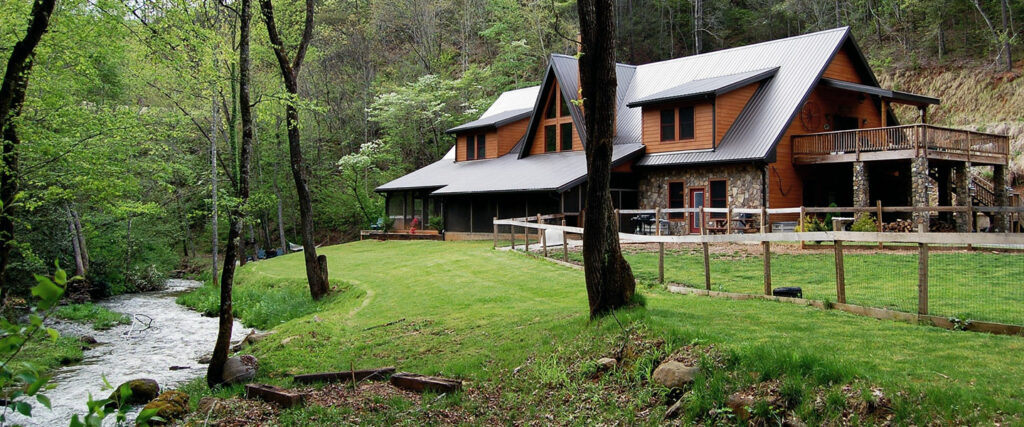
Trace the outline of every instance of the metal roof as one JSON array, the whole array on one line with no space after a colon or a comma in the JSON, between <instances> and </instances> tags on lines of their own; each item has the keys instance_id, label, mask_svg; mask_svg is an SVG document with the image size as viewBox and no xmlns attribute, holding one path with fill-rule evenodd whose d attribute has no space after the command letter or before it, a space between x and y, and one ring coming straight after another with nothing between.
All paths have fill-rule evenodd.
<instances>
[{"instance_id":1,"label":"metal roof","mask_svg":"<svg viewBox=\"0 0 1024 427\"><path fill-rule=\"evenodd\" d=\"M455 162L450 159L443 159L388 183L377 188L377 192L419 189L436 189L430 194L437 195L530 191L565 191L584 181L587 175L585 154L582 150L535 155L520 159L512 153L493 159ZM618 165L642 153L644 146L640 144L616 145L613 150L613 165Z\"/></svg>"},{"instance_id":2,"label":"metal roof","mask_svg":"<svg viewBox=\"0 0 1024 427\"><path fill-rule=\"evenodd\" d=\"M500 112L447 130L446 133L453 133L466 131L483 128L496 128L506 124L527 118L532 115L532 108L518 109Z\"/></svg>"},{"instance_id":3,"label":"metal roof","mask_svg":"<svg viewBox=\"0 0 1024 427\"><path fill-rule=\"evenodd\" d=\"M892 90L850 82L826 78L822 78L820 82L821 85L849 91L866 93L898 101L904 103L916 105L937 105L941 103L940 99L912 93Z\"/></svg>"},{"instance_id":4,"label":"metal roof","mask_svg":"<svg viewBox=\"0 0 1024 427\"><path fill-rule=\"evenodd\" d=\"M761 70L757 70L690 81L677 86L642 98L629 103L627 107L634 107L665 102L690 100L722 95L729 92L766 79L772 77L777 71L779 67L774 67Z\"/></svg>"}]
</instances>

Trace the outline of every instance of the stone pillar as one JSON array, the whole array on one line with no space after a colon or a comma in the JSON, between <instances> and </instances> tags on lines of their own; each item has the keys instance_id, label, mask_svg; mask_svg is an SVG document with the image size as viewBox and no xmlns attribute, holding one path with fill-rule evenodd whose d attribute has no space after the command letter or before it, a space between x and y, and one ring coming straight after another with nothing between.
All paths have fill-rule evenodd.
<instances>
[{"instance_id":1,"label":"stone pillar","mask_svg":"<svg viewBox=\"0 0 1024 427\"><path fill-rule=\"evenodd\" d=\"M914 207L925 207L929 205L928 190L928 184L929 180L928 169L928 159L923 157L916 157L911 161L912 201ZM922 224L927 231L929 224L929 212L916 212L912 214L914 226L916 231Z\"/></svg>"},{"instance_id":2,"label":"stone pillar","mask_svg":"<svg viewBox=\"0 0 1024 427\"><path fill-rule=\"evenodd\" d=\"M955 206L968 206L971 201L971 197L969 192L970 178L969 172L970 162L963 164L955 164L952 168L953 181L952 186L952 191L956 194ZM969 220L970 222L969 213L965 212L957 212L954 215L957 232L968 232Z\"/></svg>"},{"instance_id":3,"label":"stone pillar","mask_svg":"<svg viewBox=\"0 0 1024 427\"><path fill-rule=\"evenodd\" d=\"M853 162L853 176L852 180L853 190L853 207L866 207L870 205L870 199L868 175L864 162L860 161ZM858 213L854 216L859 219L865 213Z\"/></svg>"},{"instance_id":4,"label":"stone pillar","mask_svg":"<svg viewBox=\"0 0 1024 427\"><path fill-rule=\"evenodd\" d=\"M1006 165L993 166L993 186L995 198L995 202L997 206L1006 206L1009 204L1006 186ZM996 231L1007 231L1009 228L1007 213L994 213L994 221L993 225Z\"/></svg>"}]
</instances>

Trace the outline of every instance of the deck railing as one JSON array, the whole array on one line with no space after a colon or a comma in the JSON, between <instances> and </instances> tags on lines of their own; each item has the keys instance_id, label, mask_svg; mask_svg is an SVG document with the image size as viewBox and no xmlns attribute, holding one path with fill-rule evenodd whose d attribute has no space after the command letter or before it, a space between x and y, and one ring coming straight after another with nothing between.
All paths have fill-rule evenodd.
<instances>
[{"instance_id":1,"label":"deck railing","mask_svg":"<svg viewBox=\"0 0 1024 427\"><path fill-rule=\"evenodd\" d=\"M1009 152L1009 142L1007 136L955 129L923 124L908 125L878 128L838 131L792 136L794 156L828 156L843 155L881 152L926 149L930 151L968 156L993 157L1005 157Z\"/></svg>"}]
</instances>

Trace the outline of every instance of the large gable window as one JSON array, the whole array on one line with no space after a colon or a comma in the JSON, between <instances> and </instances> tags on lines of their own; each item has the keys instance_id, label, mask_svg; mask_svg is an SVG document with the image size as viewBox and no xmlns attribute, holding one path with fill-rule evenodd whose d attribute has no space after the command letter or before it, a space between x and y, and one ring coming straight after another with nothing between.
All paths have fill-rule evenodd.
<instances>
[{"instance_id":1,"label":"large gable window","mask_svg":"<svg viewBox=\"0 0 1024 427\"><path fill-rule=\"evenodd\" d=\"M560 126L560 149L563 151L572 151L572 142L573 126L571 122L569 123L562 123Z\"/></svg>"},{"instance_id":2,"label":"large gable window","mask_svg":"<svg viewBox=\"0 0 1024 427\"><path fill-rule=\"evenodd\" d=\"M675 110L673 109L660 110L660 121L661 141L671 141L675 140Z\"/></svg>"},{"instance_id":3,"label":"large gable window","mask_svg":"<svg viewBox=\"0 0 1024 427\"><path fill-rule=\"evenodd\" d=\"M545 152L553 152L557 150L556 127L555 125L546 125L545 128Z\"/></svg>"},{"instance_id":4,"label":"large gable window","mask_svg":"<svg viewBox=\"0 0 1024 427\"><path fill-rule=\"evenodd\" d=\"M546 153L573 150L573 124L568 101L562 96L557 80L550 88L544 105L543 118L540 131L536 135L537 139L543 138L543 146L539 146L540 140L535 145L534 153Z\"/></svg>"}]
</instances>

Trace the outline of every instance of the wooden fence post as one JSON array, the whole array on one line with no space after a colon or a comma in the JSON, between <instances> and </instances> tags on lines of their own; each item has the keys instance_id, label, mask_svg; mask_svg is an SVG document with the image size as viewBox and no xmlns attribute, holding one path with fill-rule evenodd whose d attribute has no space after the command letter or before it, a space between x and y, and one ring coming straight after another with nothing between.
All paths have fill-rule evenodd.
<instances>
[{"instance_id":1,"label":"wooden fence post","mask_svg":"<svg viewBox=\"0 0 1024 427\"><path fill-rule=\"evenodd\" d=\"M728 234L732 234L732 208L731 206L727 208L726 225L726 233Z\"/></svg>"},{"instance_id":2,"label":"wooden fence post","mask_svg":"<svg viewBox=\"0 0 1024 427\"><path fill-rule=\"evenodd\" d=\"M664 284L664 243L659 241L659 249L658 272L658 279L659 283ZM662 236L661 227L661 208L656 206L655 213L655 227L657 236Z\"/></svg>"},{"instance_id":3,"label":"wooden fence post","mask_svg":"<svg viewBox=\"0 0 1024 427\"><path fill-rule=\"evenodd\" d=\"M515 241L516 241L514 233L515 229L514 225L510 225L510 232L511 246L511 250L515 251Z\"/></svg>"},{"instance_id":4,"label":"wooden fence post","mask_svg":"<svg viewBox=\"0 0 1024 427\"><path fill-rule=\"evenodd\" d=\"M546 233L543 228L539 228L540 239L543 250L543 255L545 258L548 257L548 252L546 240ZM538 225L542 224L541 223L541 218L540 214L537 215Z\"/></svg>"},{"instance_id":5,"label":"wooden fence post","mask_svg":"<svg viewBox=\"0 0 1024 427\"><path fill-rule=\"evenodd\" d=\"M564 228L566 227L566 221L564 216L561 221L561 225L563 228L562 232L563 236L562 235L563 244L562 242L563 254L563 261L568 262L568 258L567 239L568 235Z\"/></svg>"},{"instance_id":6,"label":"wooden fence post","mask_svg":"<svg viewBox=\"0 0 1024 427\"><path fill-rule=\"evenodd\" d=\"M614 211L615 219L615 225L616 233L619 233L621 229L620 224L620 216L619 209L615 209Z\"/></svg>"},{"instance_id":7,"label":"wooden fence post","mask_svg":"<svg viewBox=\"0 0 1024 427\"><path fill-rule=\"evenodd\" d=\"M706 290L711 290L710 272L709 253L709 245L706 241L702 242L703 258L704 264L705 286Z\"/></svg>"},{"instance_id":8,"label":"wooden fence post","mask_svg":"<svg viewBox=\"0 0 1024 427\"><path fill-rule=\"evenodd\" d=\"M883 214L882 207L882 203L880 199L876 200L877 212L877 232L882 233L883 229L882 214ZM883 249L883 242L879 241L878 244L878 249Z\"/></svg>"},{"instance_id":9,"label":"wooden fence post","mask_svg":"<svg viewBox=\"0 0 1024 427\"><path fill-rule=\"evenodd\" d=\"M492 221L493 227L493 248L496 249L498 242L498 226L496 222L499 218L495 216Z\"/></svg>"},{"instance_id":10,"label":"wooden fence post","mask_svg":"<svg viewBox=\"0 0 1024 427\"><path fill-rule=\"evenodd\" d=\"M834 240L835 260L836 279L837 295L837 302L845 304L846 302L845 285L845 271L843 253L843 245L841 240Z\"/></svg>"},{"instance_id":11,"label":"wooden fence post","mask_svg":"<svg viewBox=\"0 0 1024 427\"><path fill-rule=\"evenodd\" d=\"M799 221L798 227L801 232L808 232L804 229L805 213L805 206L800 206ZM801 239L800 242L800 248L801 250L805 249L805 241Z\"/></svg>"},{"instance_id":12,"label":"wooden fence post","mask_svg":"<svg viewBox=\"0 0 1024 427\"><path fill-rule=\"evenodd\" d=\"M523 226L524 235L525 243L524 248L524 252L527 253L529 252L529 240L530 232L528 227L527 226ZM528 223L529 217L527 216L528 217L524 217L524 221L522 222Z\"/></svg>"},{"instance_id":13,"label":"wooden fence post","mask_svg":"<svg viewBox=\"0 0 1024 427\"><path fill-rule=\"evenodd\" d=\"M928 315L928 245L924 243L919 244L918 287L918 313L921 315Z\"/></svg>"},{"instance_id":14,"label":"wooden fence post","mask_svg":"<svg viewBox=\"0 0 1024 427\"><path fill-rule=\"evenodd\" d=\"M700 233L702 236L707 235L706 226L706 220L705 215L704 208L705 207L701 206L698 213L700 220Z\"/></svg>"},{"instance_id":15,"label":"wooden fence post","mask_svg":"<svg viewBox=\"0 0 1024 427\"><path fill-rule=\"evenodd\" d=\"M764 274L764 290L765 294L770 296L772 287L771 282L771 269L770 264L771 260L770 247L770 242L766 240L762 242L763 248ZM765 234L766 226L766 208L762 206L760 222L760 230L761 234Z\"/></svg>"}]
</instances>

